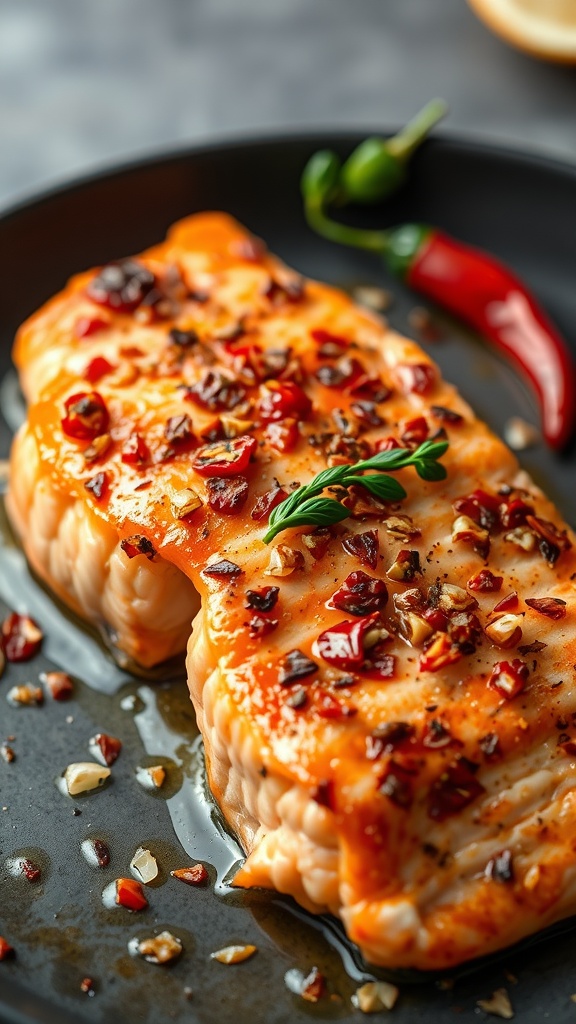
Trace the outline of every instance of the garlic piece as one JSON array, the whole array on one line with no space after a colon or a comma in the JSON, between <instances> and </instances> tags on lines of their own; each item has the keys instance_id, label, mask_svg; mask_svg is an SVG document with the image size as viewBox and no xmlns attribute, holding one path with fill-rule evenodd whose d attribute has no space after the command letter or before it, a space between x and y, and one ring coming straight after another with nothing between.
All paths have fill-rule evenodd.
<instances>
[{"instance_id":1,"label":"garlic piece","mask_svg":"<svg viewBox=\"0 0 576 1024\"><path fill-rule=\"evenodd\" d=\"M156 860L148 849L139 847L136 852L130 864L130 869L132 873L137 880L147 884L158 878L158 865Z\"/></svg>"},{"instance_id":2,"label":"garlic piece","mask_svg":"<svg viewBox=\"0 0 576 1024\"><path fill-rule=\"evenodd\" d=\"M264 575L276 577L281 577L288 576L296 570L304 567L304 558L301 552L284 544L278 544L271 552L268 566L265 571Z\"/></svg>"},{"instance_id":3,"label":"garlic piece","mask_svg":"<svg viewBox=\"0 0 576 1024\"><path fill-rule=\"evenodd\" d=\"M16 685L9 690L6 696L7 701L13 706L37 706L43 703L44 695L42 689L31 684L26 684Z\"/></svg>"},{"instance_id":4,"label":"garlic piece","mask_svg":"<svg viewBox=\"0 0 576 1024\"><path fill-rule=\"evenodd\" d=\"M68 765L63 775L67 791L70 796L75 796L98 788L111 776L111 769L92 762L79 762Z\"/></svg>"},{"instance_id":5,"label":"garlic piece","mask_svg":"<svg viewBox=\"0 0 576 1024\"><path fill-rule=\"evenodd\" d=\"M366 983L356 990L352 997L352 1002L354 1006L362 1012L367 1014L379 1012L383 1009L390 1010L394 1007L399 995L399 991L397 987L389 983L376 981Z\"/></svg>"},{"instance_id":6,"label":"garlic piece","mask_svg":"<svg viewBox=\"0 0 576 1024\"><path fill-rule=\"evenodd\" d=\"M215 959L224 964L233 964L241 962L249 958L257 951L257 947L253 945L233 945L225 947L210 954L211 958Z\"/></svg>"},{"instance_id":7,"label":"garlic piece","mask_svg":"<svg viewBox=\"0 0 576 1024\"><path fill-rule=\"evenodd\" d=\"M541 439L538 430L531 424L519 417L511 417L504 426L503 435L508 446L515 451L522 451L536 444Z\"/></svg>"},{"instance_id":8,"label":"garlic piece","mask_svg":"<svg viewBox=\"0 0 576 1024\"><path fill-rule=\"evenodd\" d=\"M180 956L183 950L183 946L181 940L166 930L156 936L129 943L129 948L132 952L133 948L148 962L160 965L168 963Z\"/></svg>"},{"instance_id":9,"label":"garlic piece","mask_svg":"<svg viewBox=\"0 0 576 1024\"><path fill-rule=\"evenodd\" d=\"M482 1010L487 1013L502 1019L511 1020L515 1015L506 989L500 988L493 993L490 999L482 1000L477 1000L477 1006Z\"/></svg>"},{"instance_id":10,"label":"garlic piece","mask_svg":"<svg viewBox=\"0 0 576 1024\"><path fill-rule=\"evenodd\" d=\"M523 616L515 614L504 614L488 624L485 628L485 633L493 643L500 647L505 649L517 645L520 641L522 637L522 624Z\"/></svg>"},{"instance_id":11,"label":"garlic piece","mask_svg":"<svg viewBox=\"0 0 576 1024\"><path fill-rule=\"evenodd\" d=\"M231 415L221 414L220 420L226 437L230 439L240 436L249 432L254 427L254 422L250 420Z\"/></svg>"},{"instance_id":12,"label":"garlic piece","mask_svg":"<svg viewBox=\"0 0 576 1024\"><path fill-rule=\"evenodd\" d=\"M202 506L203 502L197 493L191 488L185 487L181 489L177 489L173 487L168 487L168 494L171 510L175 518L179 519L183 519Z\"/></svg>"}]
</instances>

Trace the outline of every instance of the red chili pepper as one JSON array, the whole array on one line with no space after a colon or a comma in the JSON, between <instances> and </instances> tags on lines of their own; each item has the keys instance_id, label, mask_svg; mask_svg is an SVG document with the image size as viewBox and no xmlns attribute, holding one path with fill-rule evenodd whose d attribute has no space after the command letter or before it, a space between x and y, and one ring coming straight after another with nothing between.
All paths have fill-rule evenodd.
<instances>
[{"instance_id":1,"label":"red chili pepper","mask_svg":"<svg viewBox=\"0 0 576 1024\"><path fill-rule=\"evenodd\" d=\"M504 265L486 253L468 246L435 229L411 223L388 232L384 252L388 266L412 287L458 316L491 340L495 347L508 358L533 386L540 405L543 435L550 446L558 450L564 447L573 432L576 419L576 372L571 354L564 340L526 286Z\"/></svg>"},{"instance_id":2,"label":"red chili pepper","mask_svg":"<svg viewBox=\"0 0 576 1024\"><path fill-rule=\"evenodd\" d=\"M77 393L71 396L65 401L66 414L62 419L62 429L67 436L83 440L92 440L106 431L109 423L109 415L103 399L97 391Z\"/></svg>"},{"instance_id":3,"label":"red chili pepper","mask_svg":"<svg viewBox=\"0 0 576 1024\"><path fill-rule=\"evenodd\" d=\"M338 668L346 670L360 669L365 659L364 640L368 631L377 625L380 616L376 613L354 620L345 620L322 632L318 638L318 652L325 661Z\"/></svg>"},{"instance_id":4,"label":"red chili pepper","mask_svg":"<svg viewBox=\"0 0 576 1024\"><path fill-rule=\"evenodd\" d=\"M201 448L194 454L193 467L200 475L208 477L221 476L231 476L243 472L248 466L250 459L256 448L257 444L256 439L248 435L243 435L233 439L212 443Z\"/></svg>"},{"instance_id":5,"label":"red chili pepper","mask_svg":"<svg viewBox=\"0 0 576 1024\"><path fill-rule=\"evenodd\" d=\"M277 421L287 418L306 419L312 408L312 403L300 386L290 381L281 381L270 380L262 387L259 405L260 418L266 423Z\"/></svg>"}]
</instances>

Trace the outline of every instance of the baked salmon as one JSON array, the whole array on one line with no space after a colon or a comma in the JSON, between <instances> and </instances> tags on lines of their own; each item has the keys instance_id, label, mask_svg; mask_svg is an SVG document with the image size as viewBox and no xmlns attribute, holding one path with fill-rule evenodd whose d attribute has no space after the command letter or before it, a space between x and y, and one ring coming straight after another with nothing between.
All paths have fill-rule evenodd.
<instances>
[{"instance_id":1,"label":"baked salmon","mask_svg":"<svg viewBox=\"0 0 576 1024\"><path fill-rule=\"evenodd\" d=\"M508 945L576 912L576 646L574 537L553 506L519 468L514 456L473 413L424 352L332 287L303 279L266 251L265 246L226 215L208 212L178 223L163 243L141 255L80 275L22 327L14 353L29 404L28 420L13 443L9 513L35 571L72 608L107 631L121 651L148 667L187 647L188 682L204 741L210 787L247 856L234 884L269 887L291 895L308 910L337 914L368 962L392 968L444 969ZM293 526L264 543L271 511L325 468L353 464L377 452L414 449L428 439L447 439L446 480L422 480L411 466L393 474L405 489L405 500L381 500L361 484L330 492L348 512L337 524Z\"/></svg>"}]
</instances>

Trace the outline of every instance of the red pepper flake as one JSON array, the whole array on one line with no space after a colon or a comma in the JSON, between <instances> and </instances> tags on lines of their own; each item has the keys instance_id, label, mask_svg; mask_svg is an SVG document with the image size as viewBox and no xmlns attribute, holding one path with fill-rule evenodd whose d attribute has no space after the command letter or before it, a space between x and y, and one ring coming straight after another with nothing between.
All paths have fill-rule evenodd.
<instances>
[{"instance_id":1,"label":"red pepper flake","mask_svg":"<svg viewBox=\"0 0 576 1024\"><path fill-rule=\"evenodd\" d=\"M422 415L406 422L404 426L404 430L401 437L402 442L409 447L416 447L423 443L429 436L429 430L427 421Z\"/></svg>"},{"instance_id":2,"label":"red pepper flake","mask_svg":"<svg viewBox=\"0 0 576 1024\"><path fill-rule=\"evenodd\" d=\"M518 649L520 654L524 656L531 653L538 653L547 647L546 643L539 641L532 641L534 642L524 645L520 646Z\"/></svg>"},{"instance_id":3,"label":"red pepper flake","mask_svg":"<svg viewBox=\"0 0 576 1024\"><path fill-rule=\"evenodd\" d=\"M317 967L313 967L308 976L303 980L300 994L302 998L309 1002L316 1003L325 995L326 989L326 980L324 976Z\"/></svg>"},{"instance_id":4,"label":"red pepper flake","mask_svg":"<svg viewBox=\"0 0 576 1024\"><path fill-rule=\"evenodd\" d=\"M534 507L519 499L510 499L500 505L500 520L504 528L509 530L526 525L528 515L534 514Z\"/></svg>"},{"instance_id":5,"label":"red pepper flake","mask_svg":"<svg viewBox=\"0 0 576 1024\"><path fill-rule=\"evenodd\" d=\"M76 323L74 329L75 336L80 339L86 338L109 328L110 322L100 317L80 317Z\"/></svg>"},{"instance_id":6,"label":"red pepper flake","mask_svg":"<svg viewBox=\"0 0 576 1024\"><path fill-rule=\"evenodd\" d=\"M244 574L244 570L234 563L226 559L223 559L217 562L211 563L202 570L202 575L218 580L229 580L234 579Z\"/></svg>"},{"instance_id":7,"label":"red pepper flake","mask_svg":"<svg viewBox=\"0 0 576 1024\"><path fill-rule=\"evenodd\" d=\"M207 492L208 504L211 509L226 515L235 515L244 505L248 496L248 481L243 475L229 477L214 477L207 480Z\"/></svg>"},{"instance_id":8,"label":"red pepper flake","mask_svg":"<svg viewBox=\"0 0 576 1024\"><path fill-rule=\"evenodd\" d=\"M34 883L38 882L41 877L41 868L29 859L23 859L20 863L20 869L21 873L29 882Z\"/></svg>"},{"instance_id":9,"label":"red pepper flake","mask_svg":"<svg viewBox=\"0 0 576 1024\"><path fill-rule=\"evenodd\" d=\"M219 370L209 370L199 382L187 390L186 398L211 411L215 412L232 410L246 398L246 390L235 378L226 376Z\"/></svg>"},{"instance_id":10,"label":"red pepper flake","mask_svg":"<svg viewBox=\"0 0 576 1024\"><path fill-rule=\"evenodd\" d=\"M116 894L115 903L131 911L136 912L143 910L148 906L148 901L144 894L142 886L138 881L128 878L118 878L116 881Z\"/></svg>"},{"instance_id":11,"label":"red pepper flake","mask_svg":"<svg viewBox=\"0 0 576 1024\"><path fill-rule=\"evenodd\" d=\"M249 629L249 634L251 638L261 638L267 635L273 631L278 627L279 621L278 619L267 618L261 615L254 615L247 624Z\"/></svg>"},{"instance_id":12,"label":"red pepper flake","mask_svg":"<svg viewBox=\"0 0 576 1024\"><path fill-rule=\"evenodd\" d=\"M170 444L180 446L189 445L195 441L192 420L187 414L178 414L169 418L166 423L164 429L164 436Z\"/></svg>"},{"instance_id":13,"label":"red pepper flake","mask_svg":"<svg viewBox=\"0 0 576 1024\"><path fill-rule=\"evenodd\" d=\"M80 990L89 996L94 996L95 994L94 980L89 977L85 977L80 984Z\"/></svg>"},{"instance_id":14,"label":"red pepper flake","mask_svg":"<svg viewBox=\"0 0 576 1024\"><path fill-rule=\"evenodd\" d=\"M279 593L279 587L275 586L264 587L259 590L250 590L246 591L246 601L245 608L266 613L272 610L275 606L277 602Z\"/></svg>"},{"instance_id":15,"label":"red pepper flake","mask_svg":"<svg viewBox=\"0 0 576 1024\"><path fill-rule=\"evenodd\" d=\"M199 340L197 332L193 329L181 330L183 329L174 328L170 330L168 335L170 343L181 349L185 349L193 347Z\"/></svg>"},{"instance_id":16,"label":"red pepper flake","mask_svg":"<svg viewBox=\"0 0 576 1024\"><path fill-rule=\"evenodd\" d=\"M147 462L150 456L150 451L147 445L143 439L137 432L133 432L124 443L121 452L121 461L126 464L140 466Z\"/></svg>"},{"instance_id":17,"label":"red pepper flake","mask_svg":"<svg viewBox=\"0 0 576 1024\"><path fill-rule=\"evenodd\" d=\"M147 538L141 535L134 535L121 541L121 547L125 554L131 559L139 555L144 555L148 560L153 560L157 552L152 542Z\"/></svg>"},{"instance_id":18,"label":"red pepper flake","mask_svg":"<svg viewBox=\"0 0 576 1024\"><path fill-rule=\"evenodd\" d=\"M12 613L2 622L1 633L1 647L8 662L22 662L27 661L34 657L40 649L43 638L43 633L35 621L28 616Z\"/></svg>"},{"instance_id":19,"label":"red pepper flake","mask_svg":"<svg viewBox=\"0 0 576 1024\"><path fill-rule=\"evenodd\" d=\"M279 681L282 686L289 686L303 678L310 676L318 672L318 664L298 649L293 649L284 656L280 663L280 670Z\"/></svg>"},{"instance_id":20,"label":"red pepper flake","mask_svg":"<svg viewBox=\"0 0 576 1024\"><path fill-rule=\"evenodd\" d=\"M308 704L308 694L304 687L301 686L290 694L286 699L285 704L294 710L301 710Z\"/></svg>"},{"instance_id":21,"label":"red pepper flake","mask_svg":"<svg viewBox=\"0 0 576 1024\"><path fill-rule=\"evenodd\" d=\"M335 804L334 779L322 779L314 786L310 793L311 797L318 805L334 810Z\"/></svg>"},{"instance_id":22,"label":"red pepper flake","mask_svg":"<svg viewBox=\"0 0 576 1024\"><path fill-rule=\"evenodd\" d=\"M134 311L142 302L155 285L155 277L147 268L137 261L130 259L111 263L103 267L99 274L88 284L87 295L92 301L120 313L129 313Z\"/></svg>"},{"instance_id":23,"label":"red pepper flake","mask_svg":"<svg viewBox=\"0 0 576 1024\"><path fill-rule=\"evenodd\" d=\"M317 644L319 653L326 662L340 669L347 671L361 668L365 659L364 641L367 633L379 623L379 614L374 614L353 620L345 620L322 632L318 638Z\"/></svg>"},{"instance_id":24,"label":"red pepper flake","mask_svg":"<svg viewBox=\"0 0 576 1024\"><path fill-rule=\"evenodd\" d=\"M305 420L312 410L312 402L300 386L291 381L276 381L270 380L260 388L259 413L262 420L266 423L276 422L288 418L299 420Z\"/></svg>"},{"instance_id":25,"label":"red pepper flake","mask_svg":"<svg viewBox=\"0 0 576 1024\"><path fill-rule=\"evenodd\" d=\"M518 596L516 592L511 592L498 603L494 608L492 612L493 615L503 612L513 611L517 609L519 604Z\"/></svg>"},{"instance_id":26,"label":"red pepper flake","mask_svg":"<svg viewBox=\"0 0 576 1024\"><path fill-rule=\"evenodd\" d=\"M441 749L449 745L454 741L451 733L447 726L439 719L434 718L426 723L422 741L424 747L430 749Z\"/></svg>"},{"instance_id":27,"label":"red pepper flake","mask_svg":"<svg viewBox=\"0 0 576 1024\"><path fill-rule=\"evenodd\" d=\"M454 511L468 517L483 528L489 531L498 523L501 510L501 503L499 498L481 489L476 489L467 496L455 500L453 504Z\"/></svg>"},{"instance_id":28,"label":"red pepper flake","mask_svg":"<svg viewBox=\"0 0 576 1024\"><path fill-rule=\"evenodd\" d=\"M511 662L507 661L497 662L494 666L488 681L488 686L496 691L499 695L508 700L512 699L524 690L529 674L528 665L520 659L515 659Z\"/></svg>"},{"instance_id":29,"label":"red pepper flake","mask_svg":"<svg viewBox=\"0 0 576 1024\"><path fill-rule=\"evenodd\" d=\"M268 284L264 288L262 293L270 302L276 306L280 305L286 302L294 303L299 301L304 296L304 284L301 278L293 273L278 271L276 280L271 277Z\"/></svg>"},{"instance_id":30,"label":"red pepper flake","mask_svg":"<svg viewBox=\"0 0 576 1024\"><path fill-rule=\"evenodd\" d=\"M554 620L558 620L564 618L566 614L566 601L556 598L543 598L537 599L525 599L525 604L536 612Z\"/></svg>"},{"instance_id":31,"label":"red pepper flake","mask_svg":"<svg viewBox=\"0 0 576 1024\"><path fill-rule=\"evenodd\" d=\"M377 530L371 530L358 534L352 534L348 535L342 539L342 546L345 552L358 558L361 563L374 570L377 568L379 552L379 538Z\"/></svg>"},{"instance_id":32,"label":"red pepper flake","mask_svg":"<svg viewBox=\"0 0 576 1024\"><path fill-rule=\"evenodd\" d=\"M90 741L90 746L98 749L101 758L107 766L111 766L117 759L122 749L122 742L117 738L105 733L97 733Z\"/></svg>"},{"instance_id":33,"label":"red pepper flake","mask_svg":"<svg viewBox=\"0 0 576 1024\"><path fill-rule=\"evenodd\" d=\"M489 569L482 569L469 580L467 586L471 591L485 593L498 592L501 588L503 581L503 577L494 575Z\"/></svg>"},{"instance_id":34,"label":"red pepper flake","mask_svg":"<svg viewBox=\"0 0 576 1024\"><path fill-rule=\"evenodd\" d=\"M489 732L479 740L479 745L480 749L488 760L500 757L502 753L501 749L500 740L498 734L493 732Z\"/></svg>"},{"instance_id":35,"label":"red pepper flake","mask_svg":"<svg viewBox=\"0 0 576 1024\"><path fill-rule=\"evenodd\" d=\"M412 773L407 771L400 765L391 760L390 764L382 778L379 784L379 792L386 797L397 806L404 808L410 807L413 801L413 780L411 776Z\"/></svg>"},{"instance_id":36,"label":"red pepper flake","mask_svg":"<svg viewBox=\"0 0 576 1024\"><path fill-rule=\"evenodd\" d=\"M422 654L420 658L420 667L421 671L435 672L460 660L463 654L456 645L451 640L445 632L434 635L431 641Z\"/></svg>"},{"instance_id":37,"label":"red pepper flake","mask_svg":"<svg viewBox=\"0 0 576 1024\"><path fill-rule=\"evenodd\" d=\"M386 722L377 727L366 739L366 755L369 760L376 760L384 754L389 754L394 750L412 740L415 734L414 726L409 723L401 721Z\"/></svg>"},{"instance_id":38,"label":"red pepper flake","mask_svg":"<svg viewBox=\"0 0 576 1024\"><path fill-rule=\"evenodd\" d=\"M429 817L436 822L442 822L462 810L476 800L485 790L484 786L475 778L475 774L480 766L460 755L446 767L432 785L429 797L428 810Z\"/></svg>"},{"instance_id":39,"label":"red pepper flake","mask_svg":"<svg viewBox=\"0 0 576 1024\"><path fill-rule=\"evenodd\" d=\"M0 962L15 956L15 952L14 949L3 936L0 936Z\"/></svg>"},{"instance_id":40,"label":"red pepper flake","mask_svg":"<svg viewBox=\"0 0 576 1024\"><path fill-rule=\"evenodd\" d=\"M80 440L92 440L98 436L106 433L109 422L109 415L104 400L97 391L76 393L68 398L65 402L66 415L61 420L62 430L67 436Z\"/></svg>"},{"instance_id":41,"label":"red pepper flake","mask_svg":"<svg viewBox=\"0 0 576 1024\"><path fill-rule=\"evenodd\" d=\"M383 643L378 643L371 647L367 655L367 659L363 666L363 672L371 677L375 677L386 680L394 677L396 673L396 660L395 656L386 652Z\"/></svg>"},{"instance_id":42,"label":"red pepper flake","mask_svg":"<svg viewBox=\"0 0 576 1024\"><path fill-rule=\"evenodd\" d=\"M205 477L222 476L233 476L246 470L257 445L256 439L248 435L242 435L235 438L209 444L199 449L195 454L193 461L193 467L197 473Z\"/></svg>"},{"instance_id":43,"label":"red pepper flake","mask_svg":"<svg viewBox=\"0 0 576 1024\"><path fill-rule=\"evenodd\" d=\"M395 368L395 372L402 390L404 394L416 393L422 395L427 393L435 386L437 379L436 371L433 364L400 364Z\"/></svg>"},{"instance_id":44,"label":"red pepper flake","mask_svg":"<svg viewBox=\"0 0 576 1024\"><path fill-rule=\"evenodd\" d=\"M203 885L208 881L209 877L207 869L201 863L197 863L188 867L174 870L170 872L172 876L185 883L192 886L199 886Z\"/></svg>"},{"instance_id":45,"label":"red pepper flake","mask_svg":"<svg viewBox=\"0 0 576 1024\"><path fill-rule=\"evenodd\" d=\"M527 525L537 534L539 547L540 552L549 565L553 566L562 552L570 549L572 545L565 531L561 533L552 522L533 515L527 515L526 520Z\"/></svg>"},{"instance_id":46,"label":"red pepper flake","mask_svg":"<svg viewBox=\"0 0 576 1024\"><path fill-rule=\"evenodd\" d=\"M273 509L288 497L288 492L279 486L275 486L258 497L254 506L251 512L251 518L259 521L264 519L268 520L269 515Z\"/></svg>"},{"instance_id":47,"label":"red pepper flake","mask_svg":"<svg viewBox=\"0 0 576 1024\"><path fill-rule=\"evenodd\" d=\"M106 493L108 489L108 475L104 472L99 472L92 477L84 481L84 487L93 495L96 500L100 500Z\"/></svg>"},{"instance_id":48,"label":"red pepper flake","mask_svg":"<svg viewBox=\"0 0 576 1024\"><path fill-rule=\"evenodd\" d=\"M512 854L510 850L505 849L489 860L484 873L485 878L500 883L509 883L514 881L514 870Z\"/></svg>"},{"instance_id":49,"label":"red pepper flake","mask_svg":"<svg viewBox=\"0 0 576 1024\"><path fill-rule=\"evenodd\" d=\"M349 347L350 341L346 338L322 328L315 328L310 331L311 338L321 347L326 346L332 346L336 354L340 354Z\"/></svg>"},{"instance_id":50,"label":"red pepper flake","mask_svg":"<svg viewBox=\"0 0 576 1024\"><path fill-rule=\"evenodd\" d=\"M364 376L349 388L351 394L361 399L365 399L378 404L387 400L392 393L391 389L386 386L380 378L372 378Z\"/></svg>"},{"instance_id":51,"label":"red pepper flake","mask_svg":"<svg viewBox=\"0 0 576 1024\"><path fill-rule=\"evenodd\" d=\"M318 527L310 533L306 533L302 535L302 541L311 555L315 560L319 560L324 557L331 541L332 537L332 533L329 527Z\"/></svg>"},{"instance_id":52,"label":"red pepper flake","mask_svg":"<svg viewBox=\"0 0 576 1024\"><path fill-rule=\"evenodd\" d=\"M265 435L270 447L279 454L283 454L293 451L298 442L300 434L297 420L293 418L286 418L281 420L268 423L266 428Z\"/></svg>"},{"instance_id":53,"label":"red pepper flake","mask_svg":"<svg viewBox=\"0 0 576 1024\"><path fill-rule=\"evenodd\" d=\"M351 403L350 409L359 422L368 429L374 427L383 425L384 421L377 411L376 403L372 401L364 399L360 399Z\"/></svg>"},{"instance_id":54,"label":"red pepper flake","mask_svg":"<svg viewBox=\"0 0 576 1024\"><path fill-rule=\"evenodd\" d=\"M329 602L330 606L357 616L368 615L385 607L388 599L387 585L381 580L370 576L361 570L351 573L346 579L342 585L333 595Z\"/></svg>"},{"instance_id":55,"label":"red pepper flake","mask_svg":"<svg viewBox=\"0 0 576 1024\"><path fill-rule=\"evenodd\" d=\"M103 377L113 372L117 367L109 362L106 358L97 355L87 366L83 374L84 379L88 380L90 384L95 384Z\"/></svg>"},{"instance_id":56,"label":"red pepper flake","mask_svg":"<svg viewBox=\"0 0 576 1024\"><path fill-rule=\"evenodd\" d=\"M463 416L454 410L438 405L431 405L431 411L434 416L441 421L455 426L461 424L464 420Z\"/></svg>"},{"instance_id":57,"label":"red pepper flake","mask_svg":"<svg viewBox=\"0 0 576 1024\"><path fill-rule=\"evenodd\" d=\"M319 690L314 693L314 704L316 713L321 719L338 721L347 719L357 714L357 708L337 699L335 696L326 691Z\"/></svg>"},{"instance_id":58,"label":"red pepper flake","mask_svg":"<svg viewBox=\"0 0 576 1024\"><path fill-rule=\"evenodd\" d=\"M67 673L60 671L53 671L40 674L40 681L46 686L52 698L56 701L61 702L69 700L73 694L74 686L73 681Z\"/></svg>"},{"instance_id":59,"label":"red pepper flake","mask_svg":"<svg viewBox=\"0 0 576 1024\"><path fill-rule=\"evenodd\" d=\"M98 867L102 869L108 866L110 862L110 851L106 843L97 838L96 839L90 840L94 853Z\"/></svg>"}]
</instances>

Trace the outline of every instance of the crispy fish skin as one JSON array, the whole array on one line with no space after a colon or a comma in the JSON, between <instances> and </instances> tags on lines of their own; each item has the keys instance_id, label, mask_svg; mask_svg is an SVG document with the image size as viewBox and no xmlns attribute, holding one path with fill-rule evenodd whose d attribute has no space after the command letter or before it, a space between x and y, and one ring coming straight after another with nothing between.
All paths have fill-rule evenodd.
<instances>
[{"instance_id":1,"label":"crispy fish skin","mask_svg":"<svg viewBox=\"0 0 576 1024\"><path fill-rule=\"evenodd\" d=\"M576 620L574 536L502 443L477 419L418 346L390 331L334 288L299 279L263 250L238 224L222 214L202 214L175 225L164 243L140 257L169 301L161 311L105 312L86 296L96 272L81 275L22 328L15 355L31 405L27 424L15 443L10 512L36 571L86 617L106 616L127 651L144 647L148 664L165 656L154 634L154 609L177 644L184 618L201 601L187 649L189 686L205 744L210 785L248 856L235 884L269 886L287 892L312 911L332 910L369 961L389 967L446 968L506 946L576 911ZM399 507L376 508L356 494L355 516L334 528L321 558L314 559L300 529L285 532L270 547L261 543L266 523L251 516L256 500L279 483L286 489L390 436L405 445L442 427L448 435L447 481L426 484L410 468L397 474L408 494ZM363 616L333 606L332 598L352 572L360 571L386 583L389 596L378 623L392 635L351 671L318 644L320 633ZM194 469L196 454L224 416L243 422L225 428L258 440L250 462L242 469L249 495L235 510L211 508L207 479ZM108 579L110 599L94 610L95 595L52 557L55 533L39 539L32 514L40 492L45 502L69 502L71 527L86 534L71 547L70 567L93 542L96 579ZM96 464L86 465L83 442L62 433L65 399L96 387L110 415L111 446ZM293 449L279 453L263 420L278 379L298 384L312 404L283 419L301 420ZM142 606L127 599L123 618L115 608L111 558L128 571L136 566ZM247 592L278 586L276 605L260 617L278 624L259 634ZM518 617L511 646L484 631L500 614L494 606L515 592L504 611ZM271 551L282 544L299 553L298 565L288 575L269 576ZM122 462L122 446L135 430L145 439L150 455L139 467ZM167 441L167 421L189 414L194 437L183 448ZM178 518L170 494L192 488L204 503L185 518ZM286 679L286 656L297 649L314 664L307 675ZM367 566L354 553L367 531L377 531L378 551ZM159 564L183 597L167 606L165 590L153 591ZM399 580L398 553L418 552L421 571ZM98 356L114 367L94 385L86 382L86 366ZM469 584L485 569L502 579L499 590L473 589ZM109 326L77 338L78 320L103 315ZM129 557L121 545L137 537L152 545L154 554ZM98 469L106 474L106 490L99 499L84 486ZM229 576L206 573L206 567L225 560L238 568ZM228 376L228 391L220 390L205 377L220 372ZM371 403L365 377L382 385L378 401ZM193 333L188 347L168 334L172 328ZM201 398L192 390L202 380Z\"/></svg>"}]
</instances>

